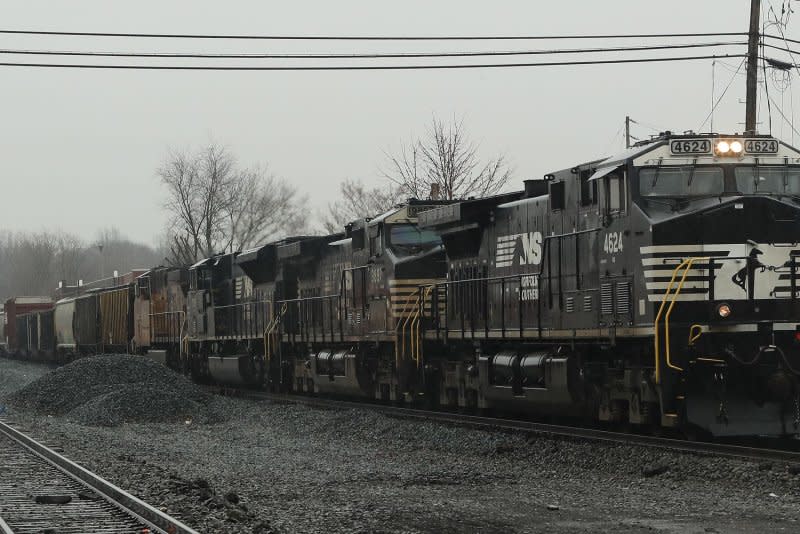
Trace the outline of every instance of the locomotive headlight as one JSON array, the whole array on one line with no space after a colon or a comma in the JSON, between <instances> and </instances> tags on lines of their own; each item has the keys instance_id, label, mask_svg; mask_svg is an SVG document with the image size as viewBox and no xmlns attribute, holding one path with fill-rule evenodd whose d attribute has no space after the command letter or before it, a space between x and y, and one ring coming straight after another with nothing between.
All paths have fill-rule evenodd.
<instances>
[{"instance_id":1,"label":"locomotive headlight","mask_svg":"<svg viewBox=\"0 0 800 534\"><path fill-rule=\"evenodd\" d=\"M720 317L724 319L731 315L731 309L729 305L725 303L721 303L717 308L717 312Z\"/></svg>"},{"instance_id":2,"label":"locomotive headlight","mask_svg":"<svg viewBox=\"0 0 800 534\"><path fill-rule=\"evenodd\" d=\"M735 154L740 154L743 150L743 146L741 142L736 140L730 143L730 151Z\"/></svg>"},{"instance_id":3,"label":"locomotive headlight","mask_svg":"<svg viewBox=\"0 0 800 534\"><path fill-rule=\"evenodd\" d=\"M730 152L731 150L731 145L729 142L725 141L719 141L716 146L716 152L719 154L726 154Z\"/></svg>"}]
</instances>

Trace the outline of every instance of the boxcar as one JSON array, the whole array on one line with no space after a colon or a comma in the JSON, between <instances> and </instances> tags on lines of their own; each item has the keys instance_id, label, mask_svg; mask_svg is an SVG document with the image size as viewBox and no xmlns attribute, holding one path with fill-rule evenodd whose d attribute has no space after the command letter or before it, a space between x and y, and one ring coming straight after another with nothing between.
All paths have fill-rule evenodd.
<instances>
[{"instance_id":1,"label":"boxcar","mask_svg":"<svg viewBox=\"0 0 800 534\"><path fill-rule=\"evenodd\" d=\"M128 352L130 348L130 342L132 338L133 327L132 304L132 292L129 286L118 288L101 290L97 296L99 303L100 332L99 341L103 352Z\"/></svg>"},{"instance_id":2,"label":"boxcar","mask_svg":"<svg viewBox=\"0 0 800 534\"><path fill-rule=\"evenodd\" d=\"M7 351L12 354L18 351L17 330L17 317L23 315L36 311L52 309L53 305L53 300L48 297L36 297L14 297L6 300L4 306L4 338ZM26 338L22 340L27 349L28 342ZM26 333L23 335L27 336L27 321L24 322Z\"/></svg>"}]
</instances>

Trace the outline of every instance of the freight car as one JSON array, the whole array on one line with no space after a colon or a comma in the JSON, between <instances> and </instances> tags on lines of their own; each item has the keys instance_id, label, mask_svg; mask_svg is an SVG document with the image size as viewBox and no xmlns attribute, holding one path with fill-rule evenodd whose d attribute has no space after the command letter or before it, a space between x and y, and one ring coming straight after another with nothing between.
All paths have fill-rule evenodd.
<instances>
[{"instance_id":1,"label":"freight car","mask_svg":"<svg viewBox=\"0 0 800 534\"><path fill-rule=\"evenodd\" d=\"M128 353L133 348L134 314L133 306L134 300L133 282L122 286L92 289L74 296L62 299L56 302L53 320L56 340L56 354L60 361L68 361L77 357L105 352L112 353Z\"/></svg>"},{"instance_id":2,"label":"freight car","mask_svg":"<svg viewBox=\"0 0 800 534\"><path fill-rule=\"evenodd\" d=\"M51 331L52 315L47 313L44 320L39 316L40 312L49 312L53 307L53 300L49 297L29 297L22 296L7 299L4 304L2 317L3 323L3 341L2 350L12 356L25 358L36 355L43 351L42 357L46 359L52 355L52 336L49 335ZM43 331L43 338L39 334L40 330ZM40 324L43 320L44 324L40 329Z\"/></svg>"}]
</instances>

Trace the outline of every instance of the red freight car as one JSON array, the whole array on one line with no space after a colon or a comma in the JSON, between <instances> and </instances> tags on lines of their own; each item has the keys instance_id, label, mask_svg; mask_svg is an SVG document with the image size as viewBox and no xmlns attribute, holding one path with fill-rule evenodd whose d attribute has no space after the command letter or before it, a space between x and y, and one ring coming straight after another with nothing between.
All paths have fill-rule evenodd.
<instances>
[{"instance_id":1,"label":"red freight car","mask_svg":"<svg viewBox=\"0 0 800 534\"><path fill-rule=\"evenodd\" d=\"M37 296L33 297L12 297L5 301L3 319L4 323L3 328L4 334L5 348L9 353L14 354L18 348L17 331L17 317L31 312L49 310L53 308L54 304L53 300L49 297L44 297Z\"/></svg>"}]
</instances>

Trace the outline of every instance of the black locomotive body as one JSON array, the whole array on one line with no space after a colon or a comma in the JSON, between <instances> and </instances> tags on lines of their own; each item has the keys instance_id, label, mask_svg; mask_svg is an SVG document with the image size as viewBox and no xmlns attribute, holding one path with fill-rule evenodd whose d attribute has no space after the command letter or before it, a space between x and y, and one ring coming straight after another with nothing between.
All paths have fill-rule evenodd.
<instances>
[{"instance_id":1,"label":"black locomotive body","mask_svg":"<svg viewBox=\"0 0 800 534\"><path fill-rule=\"evenodd\" d=\"M188 356L193 373L219 382L238 384L268 384L278 389L346 396L364 396L396 401L418 388L416 354L422 353L422 346L407 334L412 328L422 333L422 315L431 308L423 305L420 288L445 279L446 263L439 236L435 232L417 228L418 213L444 203L411 201L374 219L356 221L348 225L344 234L288 238L237 254L229 254L203 260L191 268L187 310Z\"/></svg>"},{"instance_id":2,"label":"black locomotive body","mask_svg":"<svg viewBox=\"0 0 800 534\"><path fill-rule=\"evenodd\" d=\"M443 233L451 279L433 288L447 304L443 315L433 317L426 335L441 338L462 357L445 362L447 398L480 407L502 406L544 413L573 413L603 420L667 426L687 425L718 435L782 435L798 433L798 371L800 367L800 345L796 258L800 251L800 153L771 139L665 136L615 157L547 175L546 185L531 183L519 197L475 200L423 214L422 225ZM717 145L722 142L739 150L721 154Z\"/></svg>"}]
</instances>

